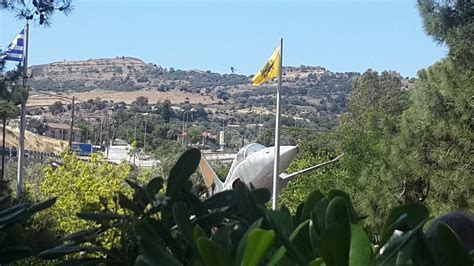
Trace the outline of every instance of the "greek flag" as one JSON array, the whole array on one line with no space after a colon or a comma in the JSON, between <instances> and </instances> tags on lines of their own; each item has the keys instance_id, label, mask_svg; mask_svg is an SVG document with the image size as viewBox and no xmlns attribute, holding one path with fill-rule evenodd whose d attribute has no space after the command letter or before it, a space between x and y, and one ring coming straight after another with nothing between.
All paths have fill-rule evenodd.
<instances>
[{"instance_id":1,"label":"greek flag","mask_svg":"<svg viewBox=\"0 0 474 266\"><path fill-rule=\"evenodd\" d=\"M0 54L0 61L10 61L23 62L24 51L25 43L25 37L24 30L22 30L15 38L12 42L4 52Z\"/></svg>"}]
</instances>

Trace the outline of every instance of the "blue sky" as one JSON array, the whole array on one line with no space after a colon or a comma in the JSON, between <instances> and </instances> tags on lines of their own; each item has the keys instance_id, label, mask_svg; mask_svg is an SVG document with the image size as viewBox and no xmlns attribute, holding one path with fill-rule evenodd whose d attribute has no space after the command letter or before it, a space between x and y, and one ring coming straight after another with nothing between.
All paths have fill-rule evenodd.
<instances>
[{"instance_id":1,"label":"blue sky","mask_svg":"<svg viewBox=\"0 0 474 266\"><path fill-rule=\"evenodd\" d=\"M394 1L317 0L303 1L262 0L258 1L214 0L157 1L147 0L128 1L122 0L73 0L75 10L69 17L58 13L52 20L52 26L48 28L33 26L30 31L30 65L66 60L128 56L138 57L146 62L181 69L199 69L228 74L232 65L242 74L254 74L265 62L276 46L280 37L284 37L284 65L319 65L336 72L355 71L362 72L369 68L379 71L394 70L405 76L413 77L419 69L427 67L445 56L447 49L438 45L424 34L415 1L404 0ZM0 11L0 43L5 49L24 24L9 13Z\"/></svg>"}]
</instances>

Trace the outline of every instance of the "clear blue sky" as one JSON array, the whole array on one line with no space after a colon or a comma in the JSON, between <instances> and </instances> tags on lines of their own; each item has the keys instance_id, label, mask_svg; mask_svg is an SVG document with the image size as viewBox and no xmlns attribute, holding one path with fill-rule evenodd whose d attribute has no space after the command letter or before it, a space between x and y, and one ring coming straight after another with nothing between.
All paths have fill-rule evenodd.
<instances>
[{"instance_id":1,"label":"clear blue sky","mask_svg":"<svg viewBox=\"0 0 474 266\"><path fill-rule=\"evenodd\" d=\"M138 57L146 62L182 69L200 69L223 73L229 73L231 65L243 74L254 74L265 62L276 46L280 37L284 38L284 65L318 65L337 72L352 71L362 72L369 68L379 71L394 70L405 76L413 77L419 69L427 67L445 56L447 50L434 42L424 34L415 1L406 0L390 1L354 1L330 0L297 1L265 0L256 1L216 0L159 1L145 0L130 1L120 0L73 0L76 9L69 17L57 13L50 28L33 26L30 32L30 65L66 60L128 56ZM0 43L4 49L20 30L23 22L17 20L12 14L2 11L0 15Z\"/></svg>"}]
</instances>

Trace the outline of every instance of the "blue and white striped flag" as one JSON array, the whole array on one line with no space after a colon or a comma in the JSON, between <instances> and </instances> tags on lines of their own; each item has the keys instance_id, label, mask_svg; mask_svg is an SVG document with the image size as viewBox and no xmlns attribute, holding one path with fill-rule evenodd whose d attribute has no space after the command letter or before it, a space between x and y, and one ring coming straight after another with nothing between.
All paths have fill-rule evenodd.
<instances>
[{"instance_id":1,"label":"blue and white striped flag","mask_svg":"<svg viewBox=\"0 0 474 266\"><path fill-rule=\"evenodd\" d=\"M24 30L22 30L15 38L5 51L1 54L0 55L0 61L10 61L23 62L24 51L25 43L25 37Z\"/></svg>"}]
</instances>

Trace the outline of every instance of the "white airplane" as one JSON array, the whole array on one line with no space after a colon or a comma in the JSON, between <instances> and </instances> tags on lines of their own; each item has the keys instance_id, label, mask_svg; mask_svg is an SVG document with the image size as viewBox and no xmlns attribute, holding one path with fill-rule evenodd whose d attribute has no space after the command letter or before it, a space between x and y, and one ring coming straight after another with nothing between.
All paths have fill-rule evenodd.
<instances>
[{"instance_id":1,"label":"white airplane","mask_svg":"<svg viewBox=\"0 0 474 266\"><path fill-rule=\"evenodd\" d=\"M256 188L268 188L271 192L273 180L274 156L274 147L266 147L260 144L254 143L244 146L236 155L224 183L220 180L208 162L202 154L199 166L204 178L205 183L208 189L212 190L212 193L218 193L218 192L231 189L240 182L244 182L248 185L252 184ZM280 189L284 187L291 180L301 174L316 170L324 166L332 163L340 159L345 154L342 154L331 160L290 174L281 174L282 171L286 170L296 156L298 150L298 146L280 146Z\"/></svg>"}]
</instances>

